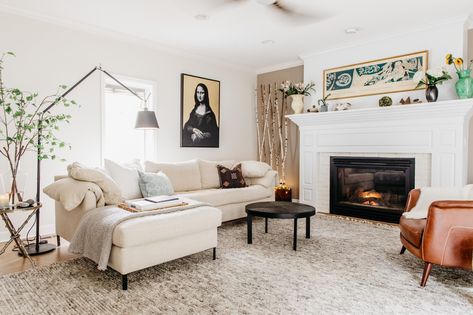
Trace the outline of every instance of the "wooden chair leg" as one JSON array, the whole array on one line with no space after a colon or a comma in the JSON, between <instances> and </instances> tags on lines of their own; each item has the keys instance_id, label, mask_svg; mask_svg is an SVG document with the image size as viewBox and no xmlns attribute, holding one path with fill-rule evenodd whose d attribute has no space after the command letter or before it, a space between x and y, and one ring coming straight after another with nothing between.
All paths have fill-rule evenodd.
<instances>
[{"instance_id":1,"label":"wooden chair leg","mask_svg":"<svg viewBox=\"0 0 473 315\"><path fill-rule=\"evenodd\" d=\"M426 262L424 267L423 274L420 285L421 287L425 287L427 281L429 277L432 267L433 264L428 262Z\"/></svg>"},{"instance_id":2,"label":"wooden chair leg","mask_svg":"<svg viewBox=\"0 0 473 315\"><path fill-rule=\"evenodd\" d=\"M405 245L404 247L403 245L400 251L400 253L401 255L405 253L406 249Z\"/></svg>"}]
</instances>

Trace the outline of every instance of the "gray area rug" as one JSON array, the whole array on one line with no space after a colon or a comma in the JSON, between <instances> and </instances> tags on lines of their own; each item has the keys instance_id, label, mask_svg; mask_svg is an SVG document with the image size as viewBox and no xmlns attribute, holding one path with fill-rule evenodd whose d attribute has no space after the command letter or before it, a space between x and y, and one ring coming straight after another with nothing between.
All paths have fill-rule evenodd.
<instances>
[{"instance_id":1,"label":"gray area rug","mask_svg":"<svg viewBox=\"0 0 473 315\"><path fill-rule=\"evenodd\" d=\"M219 229L219 244L218 259L213 262L211 250L130 274L129 291L121 291L119 274L111 270L100 273L90 261L81 258L25 272L0 277L0 314L235 314L473 314L473 272L434 267L426 288L420 288L419 283L423 266L422 262L409 253L400 256L399 228L318 215L312 227L312 239L304 239L304 221L300 222L298 252L292 251L292 222L287 220L270 220L269 233L264 235L264 220L254 221L253 245L246 245L246 225L242 223L228 224Z\"/></svg>"}]
</instances>

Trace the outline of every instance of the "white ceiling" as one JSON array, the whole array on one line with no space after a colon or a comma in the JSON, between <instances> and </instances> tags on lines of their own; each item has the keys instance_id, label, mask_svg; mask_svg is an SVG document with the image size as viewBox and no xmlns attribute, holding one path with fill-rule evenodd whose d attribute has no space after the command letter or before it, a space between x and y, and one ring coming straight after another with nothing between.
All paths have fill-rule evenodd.
<instances>
[{"instance_id":1,"label":"white ceiling","mask_svg":"<svg viewBox=\"0 0 473 315\"><path fill-rule=\"evenodd\" d=\"M227 5L221 5L225 0L20 0L0 0L0 10L7 11L67 24L82 25L88 29L95 28L136 37L171 48L220 60L253 69L259 69L296 62L301 55L353 44L357 42L407 32L412 29L420 28L473 14L473 0L446 1L442 0L332 0L328 1L306 0L281 0L280 2L303 13L325 17L321 19L310 19L300 23L255 0L240 1ZM343 31L349 27L356 27L361 30L355 35L348 35ZM209 18L203 22L194 18L197 14L206 14ZM275 40L274 44L262 45L262 41L268 39Z\"/></svg>"}]
</instances>

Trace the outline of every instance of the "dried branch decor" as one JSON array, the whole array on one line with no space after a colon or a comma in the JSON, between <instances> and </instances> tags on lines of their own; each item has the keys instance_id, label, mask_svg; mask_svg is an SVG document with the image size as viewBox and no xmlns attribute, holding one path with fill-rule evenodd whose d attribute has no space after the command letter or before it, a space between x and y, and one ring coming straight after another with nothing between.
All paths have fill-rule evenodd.
<instances>
[{"instance_id":1,"label":"dried branch decor","mask_svg":"<svg viewBox=\"0 0 473 315\"><path fill-rule=\"evenodd\" d=\"M257 136L259 160L270 164L273 169L277 170L280 176L281 183L285 183L286 175L286 164L288 149L288 121L286 117L289 108L287 103L287 99L283 96L276 83L272 84L261 84L259 88L261 96L257 103L256 110L256 122Z\"/></svg>"}]
</instances>

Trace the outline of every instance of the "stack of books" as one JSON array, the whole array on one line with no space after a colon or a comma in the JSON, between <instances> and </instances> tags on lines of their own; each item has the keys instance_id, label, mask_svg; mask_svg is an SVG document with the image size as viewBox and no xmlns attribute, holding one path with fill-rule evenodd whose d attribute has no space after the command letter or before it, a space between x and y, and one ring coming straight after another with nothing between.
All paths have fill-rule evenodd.
<instances>
[{"instance_id":1,"label":"stack of books","mask_svg":"<svg viewBox=\"0 0 473 315\"><path fill-rule=\"evenodd\" d=\"M178 197L168 196L158 196L154 197L149 197L141 199L125 201L125 204L118 205L123 209L130 211L136 212L163 209L186 205L188 204Z\"/></svg>"}]
</instances>

